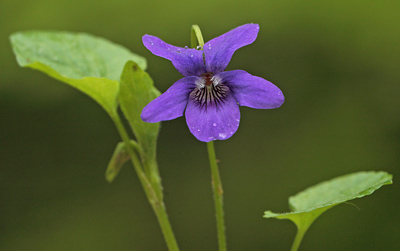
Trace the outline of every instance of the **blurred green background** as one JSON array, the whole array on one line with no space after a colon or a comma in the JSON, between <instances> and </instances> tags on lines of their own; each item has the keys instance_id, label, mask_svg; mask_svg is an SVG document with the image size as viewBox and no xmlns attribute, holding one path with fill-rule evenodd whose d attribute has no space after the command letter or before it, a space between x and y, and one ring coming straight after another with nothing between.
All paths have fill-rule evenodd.
<instances>
[{"instance_id":1,"label":"blurred green background","mask_svg":"<svg viewBox=\"0 0 400 251\"><path fill-rule=\"evenodd\" d=\"M289 250L295 233L295 226L290 222L261 218L265 209L279 212L288 211L287 198L311 185L341 175L364 170L385 170L395 175L394 185L384 187L371 196L353 202L356 206L345 204L336 207L321 216L310 229L300 250L400 250L400 216L399 187L395 179L399 177L400 149L400 2L396 0L368 1L347 0L329 1L304 0L188 1L64 0L4 1L0 2L0 237L0 250L136 250L157 251L166 249L158 224L132 168L127 165L111 185L104 180L105 169L114 148L120 139L108 115L93 101L76 90L33 70L18 68L7 37L13 32L33 29L81 31L104 37L148 58L148 70L160 90L164 91L181 76L167 60L152 55L141 43L141 36L147 33L157 36L174 45L189 45L191 24L200 24L206 41L244 23L259 22L261 29L256 42L237 51L227 70L242 69L270 80L282 89L286 98L285 104L277 110L258 110L241 107L242 119L238 132L229 140L216 142L224 189L228 246L231 251ZM189 133L184 118L162 124L159 141L158 156L169 215L182 250L217 250L214 211L206 147Z\"/></svg>"}]
</instances>

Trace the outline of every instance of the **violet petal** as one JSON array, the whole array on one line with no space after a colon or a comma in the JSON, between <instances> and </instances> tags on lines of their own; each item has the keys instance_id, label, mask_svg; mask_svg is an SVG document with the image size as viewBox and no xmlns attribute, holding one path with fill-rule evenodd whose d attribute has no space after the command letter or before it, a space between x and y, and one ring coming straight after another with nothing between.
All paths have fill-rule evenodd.
<instances>
[{"instance_id":1,"label":"violet petal","mask_svg":"<svg viewBox=\"0 0 400 251\"><path fill-rule=\"evenodd\" d=\"M263 109L271 109L280 107L284 102L284 96L279 88L270 82L260 77L255 76L250 74L245 71L241 70L234 70L217 74L222 80L224 84L228 86L236 100L238 101L240 106L247 106L252 108Z\"/></svg>"},{"instance_id":2,"label":"violet petal","mask_svg":"<svg viewBox=\"0 0 400 251\"><path fill-rule=\"evenodd\" d=\"M174 83L170 88L161 95L152 101L142 110L141 117L143 121L148 122L154 123L156 122L175 119L176 118L182 116L188 101L189 94L195 87L195 83L198 77L192 76L183 78Z\"/></svg>"},{"instance_id":3,"label":"violet petal","mask_svg":"<svg viewBox=\"0 0 400 251\"><path fill-rule=\"evenodd\" d=\"M184 76L198 76L205 72L205 68L203 60L203 51L189 48L183 48L171 45L165 42L157 37L149 35L144 35L142 39L145 47L149 50L155 55L165 58L171 61L175 68Z\"/></svg>"},{"instance_id":4,"label":"violet petal","mask_svg":"<svg viewBox=\"0 0 400 251\"><path fill-rule=\"evenodd\" d=\"M207 72L219 73L225 70L231 59L235 51L240 48L254 42L258 34L259 28L258 24L245 24L234 29L220 36L213 39L206 43L203 48L205 55L206 68Z\"/></svg>"},{"instance_id":5,"label":"violet petal","mask_svg":"<svg viewBox=\"0 0 400 251\"><path fill-rule=\"evenodd\" d=\"M189 98L185 113L186 121L190 131L197 139L204 142L208 142L214 140L225 140L231 137L238 129L240 118L240 113L238 104L232 95L228 95L222 104L217 106L215 104L207 106L207 109L198 107L199 106L193 99Z\"/></svg>"}]
</instances>

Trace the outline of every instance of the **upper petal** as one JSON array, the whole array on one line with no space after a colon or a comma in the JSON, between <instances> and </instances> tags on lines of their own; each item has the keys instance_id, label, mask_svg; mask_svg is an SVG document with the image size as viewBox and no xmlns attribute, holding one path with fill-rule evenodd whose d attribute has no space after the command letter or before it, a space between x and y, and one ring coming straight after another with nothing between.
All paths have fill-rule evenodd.
<instances>
[{"instance_id":1,"label":"upper petal","mask_svg":"<svg viewBox=\"0 0 400 251\"><path fill-rule=\"evenodd\" d=\"M208 142L214 140L224 140L230 138L238 129L240 118L240 111L236 101L232 95L228 95L222 104L216 106L215 104L207 106L207 110L203 107L201 108L193 99L189 98L185 113L186 121L190 131L197 139L204 142Z\"/></svg>"},{"instance_id":2,"label":"upper petal","mask_svg":"<svg viewBox=\"0 0 400 251\"><path fill-rule=\"evenodd\" d=\"M238 102L242 106L246 106L259 109L268 109L277 108L281 106L284 102L284 96L279 88L270 82L260 77L254 76L242 70L235 70L219 73L217 76L221 78L223 83L229 87L233 95Z\"/></svg>"},{"instance_id":3,"label":"upper petal","mask_svg":"<svg viewBox=\"0 0 400 251\"><path fill-rule=\"evenodd\" d=\"M187 76L198 76L205 72L205 68L203 60L203 51L189 48L183 48L171 45L165 42L157 37L149 35L144 35L142 39L145 47L149 50L155 55L165 58L171 61L174 66L182 75Z\"/></svg>"},{"instance_id":4,"label":"upper petal","mask_svg":"<svg viewBox=\"0 0 400 251\"><path fill-rule=\"evenodd\" d=\"M224 71L231 59L235 51L240 48L254 42L258 34L259 28L259 24L245 24L234 29L222 35L211 40L204 45L203 49L205 54L206 70L210 72L216 73Z\"/></svg>"},{"instance_id":5,"label":"upper petal","mask_svg":"<svg viewBox=\"0 0 400 251\"><path fill-rule=\"evenodd\" d=\"M168 90L158 97L152 101L142 110L141 117L143 121L152 123L161 121L170 120L174 119L183 115L183 113L188 101L188 97L191 91L195 88L195 84L197 77L192 76L183 78L174 83Z\"/></svg>"}]
</instances>

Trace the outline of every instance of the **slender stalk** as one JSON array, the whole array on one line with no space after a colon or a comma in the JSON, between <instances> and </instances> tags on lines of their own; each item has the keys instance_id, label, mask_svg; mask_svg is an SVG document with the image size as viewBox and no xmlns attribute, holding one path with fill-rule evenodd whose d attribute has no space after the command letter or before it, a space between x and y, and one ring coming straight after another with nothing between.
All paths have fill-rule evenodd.
<instances>
[{"instance_id":1,"label":"slender stalk","mask_svg":"<svg viewBox=\"0 0 400 251\"><path fill-rule=\"evenodd\" d=\"M218 239L219 247L219 251L227 251L226 243L225 228L224 220L223 201L223 190L221 181L219 173L213 141L207 143L208 154L210 163L212 179L212 184L214 195L215 207L216 211L217 227Z\"/></svg>"},{"instance_id":2,"label":"slender stalk","mask_svg":"<svg viewBox=\"0 0 400 251\"><path fill-rule=\"evenodd\" d=\"M225 226L224 222L223 199L223 190L218 168L214 146L214 142L210 140L207 144L208 153L211 170L212 182L214 197L216 214L219 251L227 251L226 243ZM192 25L191 32L191 47L196 48L198 44L202 50L203 49L204 43L203 37L200 29L198 25Z\"/></svg>"},{"instance_id":3,"label":"slender stalk","mask_svg":"<svg viewBox=\"0 0 400 251\"><path fill-rule=\"evenodd\" d=\"M196 48L198 44L201 48L202 49L204 45L204 42L201 31L198 25L192 25L191 32L191 47L194 48Z\"/></svg>"},{"instance_id":4,"label":"slender stalk","mask_svg":"<svg viewBox=\"0 0 400 251\"><path fill-rule=\"evenodd\" d=\"M298 227L297 231L293 244L292 243L291 251L297 251L307 230L308 228L309 227L303 228L305 227Z\"/></svg>"},{"instance_id":5,"label":"slender stalk","mask_svg":"<svg viewBox=\"0 0 400 251\"><path fill-rule=\"evenodd\" d=\"M144 171L142 164L138 155L135 151L130 143L130 139L121 121L119 116L115 113L110 115L120 135L124 142L127 147L127 150L131 158L132 163L138 176L147 197L156 215L169 250L170 251L180 251L176 240L170 223L168 217L165 206L161 198L157 195L156 191L161 189L160 187L156 188L153 187L155 183L152 184L149 180Z\"/></svg>"}]
</instances>

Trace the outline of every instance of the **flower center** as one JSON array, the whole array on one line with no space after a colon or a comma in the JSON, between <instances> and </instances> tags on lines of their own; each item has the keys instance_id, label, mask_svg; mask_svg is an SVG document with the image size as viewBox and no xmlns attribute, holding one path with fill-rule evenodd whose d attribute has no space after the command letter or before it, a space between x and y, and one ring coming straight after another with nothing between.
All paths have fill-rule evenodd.
<instances>
[{"instance_id":1,"label":"flower center","mask_svg":"<svg viewBox=\"0 0 400 251\"><path fill-rule=\"evenodd\" d=\"M228 87L222 83L222 78L215 76L211 73L208 72L201 75L201 79L196 83L196 87L190 94L190 96L201 109L207 110L207 107L214 106L218 107L222 105L225 101L230 91Z\"/></svg>"}]
</instances>

